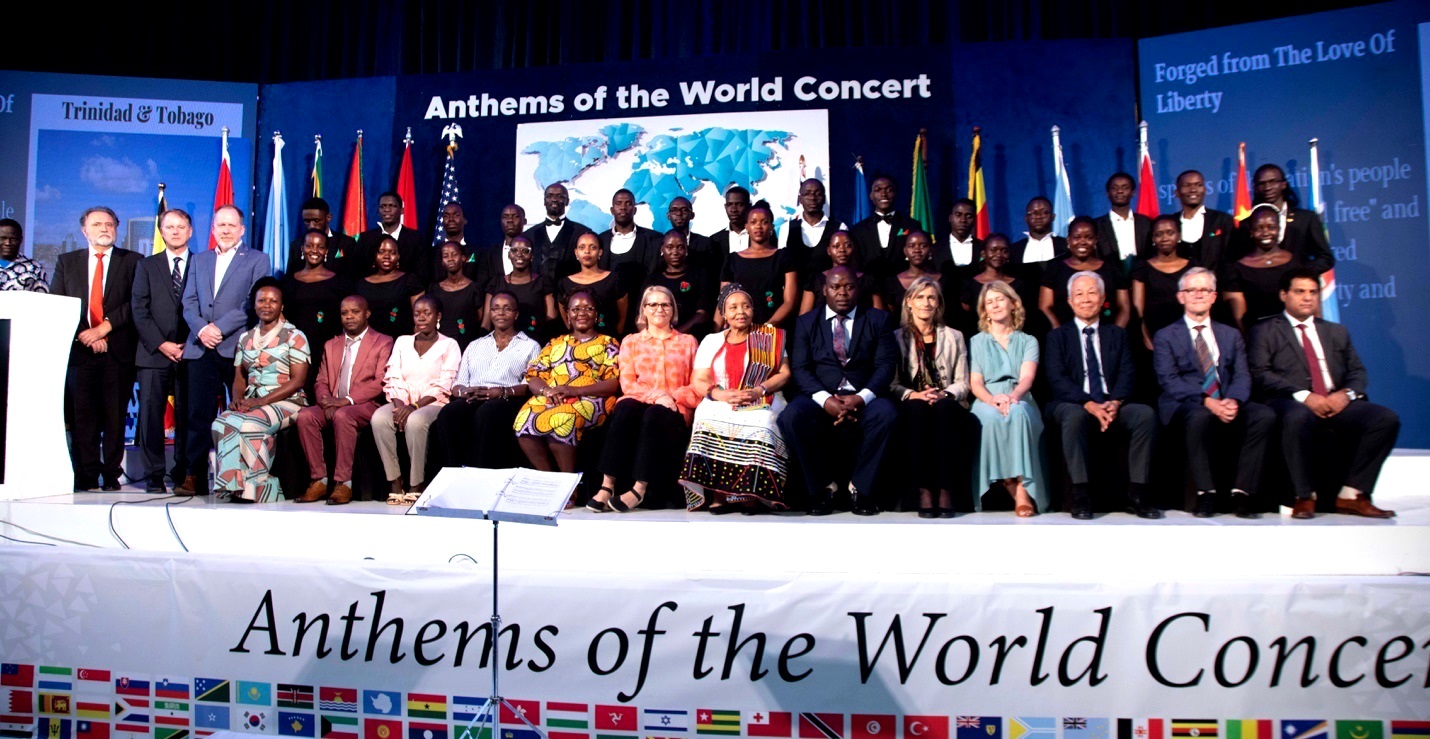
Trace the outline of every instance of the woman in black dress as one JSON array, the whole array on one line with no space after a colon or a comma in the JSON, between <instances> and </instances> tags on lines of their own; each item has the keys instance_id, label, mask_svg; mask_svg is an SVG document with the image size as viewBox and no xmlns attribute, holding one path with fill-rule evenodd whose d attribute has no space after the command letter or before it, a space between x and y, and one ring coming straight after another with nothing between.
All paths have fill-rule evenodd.
<instances>
[{"instance_id":1,"label":"woman in black dress","mask_svg":"<svg viewBox=\"0 0 1430 739\"><path fill-rule=\"evenodd\" d=\"M727 255L720 277L721 288L732 283L741 284L754 300L754 324L759 325L768 324L779 326L792 323L799 304L798 266L792 254L785 250L778 249L775 243L772 210L763 199L749 209L746 226L749 242L747 248ZM717 321L723 328L723 319L717 316Z\"/></svg>"},{"instance_id":2,"label":"woman in black dress","mask_svg":"<svg viewBox=\"0 0 1430 739\"><path fill-rule=\"evenodd\" d=\"M1287 180L1284 171L1278 165L1267 163L1257 168L1253 180L1253 206L1263 204L1273 206L1284 223L1278 221L1278 240L1282 249L1290 253L1297 263L1322 271L1332 269L1335 259L1327 239L1326 228L1316 211L1300 208L1299 198ZM1241 256L1258 249L1254 238L1244 220Z\"/></svg>"},{"instance_id":3,"label":"woman in black dress","mask_svg":"<svg viewBox=\"0 0 1430 739\"><path fill-rule=\"evenodd\" d=\"M619 338L621 329L627 322L629 299L619 282L617 271L602 269L599 264L603 251L598 234L587 232L578 237L573 253L581 267L577 273L561 278L558 284L559 304L564 322L570 323L565 309L569 297L579 292L585 292L595 303L597 313L595 327L597 333Z\"/></svg>"},{"instance_id":4,"label":"woman in black dress","mask_svg":"<svg viewBox=\"0 0 1430 739\"><path fill-rule=\"evenodd\" d=\"M547 338L547 326L559 317L555 298L545 276L532 269L533 249L529 240L522 235L513 238L507 254L513 266L510 273L494 277L486 288L485 304L482 327L489 332L493 327L490 317L492 296L502 292L510 292L517 300L517 314L514 327L542 344Z\"/></svg>"},{"instance_id":5,"label":"woman in black dress","mask_svg":"<svg viewBox=\"0 0 1430 739\"><path fill-rule=\"evenodd\" d=\"M429 286L427 293L437 299L442 305L442 319L438 325L439 332L457 341L461 349L465 350L466 346L479 335L485 298L485 290L465 274L467 256L462 246L454 242L447 242L441 248L440 261L445 275L444 279Z\"/></svg>"},{"instance_id":6,"label":"woman in black dress","mask_svg":"<svg viewBox=\"0 0 1430 739\"><path fill-rule=\"evenodd\" d=\"M689 252L685 235L676 230L671 230L664 236L661 248L662 268L652 274L646 279L644 287L660 286L670 290L674 296L677 312L681 322L675 327L678 332L693 335L698 341L710 332L715 294L715 283L702 267L692 265L688 260Z\"/></svg>"},{"instance_id":7,"label":"woman in black dress","mask_svg":"<svg viewBox=\"0 0 1430 739\"><path fill-rule=\"evenodd\" d=\"M1153 349L1153 336L1161 329L1179 320L1183 314L1183 308L1177 298L1179 281L1182 275L1193 266L1190 260L1178 254L1181 236L1180 216L1176 214L1165 214L1153 219L1151 237L1155 251L1154 255L1136 264L1131 273L1131 301L1140 319L1143 343L1149 352Z\"/></svg>"},{"instance_id":8,"label":"woman in black dress","mask_svg":"<svg viewBox=\"0 0 1430 739\"><path fill-rule=\"evenodd\" d=\"M827 254L831 267L827 269L814 272L805 284L801 300L800 315L816 310L822 310L825 306L824 289L828 271L834 267L846 267L854 272L859 285L859 306L885 309L885 304L872 275L868 273L860 271L857 264L857 256L852 239L847 232L841 230L832 234L827 249Z\"/></svg>"},{"instance_id":9,"label":"woman in black dress","mask_svg":"<svg viewBox=\"0 0 1430 739\"><path fill-rule=\"evenodd\" d=\"M413 305L423 293L422 285L416 276L398 270L400 256L397 240L387 236L380 243L374 256L376 272L359 281L356 286L356 292L368 301L371 314L370 324L373 328L394 338L412 334L414 330L412 311Z\"/></svg>"},{"instance_id":10,"label":"woman in black dress","mask_svg":"<svg viewBox=\"0 0 1430 739\"><path fill-rule=\"evenodd\" d=\"M1079 272L1094 271L1103 278L1107 291L1107 301L1101 315L1102 320L1109 320L1125 330L1130 320L1131 308L1128 287L1120 264L1097 256L1097 227L1092 218L1079 216L1070 223L1067 236L1069 254L1066 258L1049 262L1044 269L1038 307L1053 329L1073 319L1073 311L1068 302L1068 280Z\"/></svg>"},{"instance_id":11,"label":"woman in black dress","mask_svg":"<svg viewBox=\"0 0 1430 739\"><path fill-rule=\"evenodd\" d=\"M1285 308L1279 296L1281 278L1284 273L1300 267L1324 266L1306 262L1282 246L1279 237L1279 214L1273 204L1258 204L1246 221L1253 245L1252 251L1244 257L1226 265L1220 288L1229 307L1235 324L1245 335L1258 320L1281 313Z\"/></svg>"},{"instance_id":12,"label":"woman in black dress","mask_svg":"<svg viewBox=\"0 0 1430 739\"><path fill-rule=\"evenodd\" d=\"M928 235L922 231L914 230L907 234L903 252L907 266L905 270L889 277L886 281L882 293L884 308L892 313L901 312L905 296L910 286L921 277L928 277L938 283L942 292L943 303L950 309L943 312L943 324L951 326L957 322L957 313L960 307L957 303L949 304L945 281L933 259L932 242Z\"/></svg>"},{"instance_id":13,"label":"woman in black dress","mask_svg":"<svg viewBox=\"0 0 1430 739\"><path fill-rule=\"evenodd\" d=\"M327 235L319 230L310 230L305 234L301 256L303 268L284 276L280 286L284 295L284 317L306 336L315 358L323 356L323 348L328 340L338 335L342 330L339 318L339 307L342 299L353 293L354 286L351 281L327 268ZM308 372L305 389L311 398L318 371Z\"/></svg>"}]
</instances>

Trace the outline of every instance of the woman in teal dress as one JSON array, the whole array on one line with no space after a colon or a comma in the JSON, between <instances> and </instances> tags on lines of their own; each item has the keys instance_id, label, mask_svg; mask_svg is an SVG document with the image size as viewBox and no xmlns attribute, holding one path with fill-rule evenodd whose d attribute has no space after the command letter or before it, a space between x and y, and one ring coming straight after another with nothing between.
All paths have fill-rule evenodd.
<instances>
[{"instance_id":1,"label":"woman in teal dress","mask_svg":"<svg viewBox=\"0 0 1430 739\"><path fill-rule=\"evenodd\" d=\"M1037 371L1039 348L1036 339L1020 331L1026 314L1021 299L1005 282L993 281L982 287L977 304L980 331L970 342L970 387L975 399L971 410L981 423L982 433L973 508L981 511L983 495L996 480L1014 498L1016 516L1029 517L1048 508L1047 494L1043 489L1042 418L1030 392Z\"/></svg>"},{"instance_id":2,"label":"woman in teal dress","mask_svg":"<svg viewBox=\"0 0 1430 739\"><path fill-rule=\"evenodd\" d=\"M308 371L310 353L307 339L301 331L283 319L283 293L270 279L255 291L254 308L259 320L258 325L240 335L235 354L235 375L229 409L217 417L211 426L217 463L214 484L215 492L229 494L233 503L275 502L282 499L282 490L278 479L270 474L278 432L293 423L298 413L307 403L303 387Z\"/></svg>"}]
</instances>

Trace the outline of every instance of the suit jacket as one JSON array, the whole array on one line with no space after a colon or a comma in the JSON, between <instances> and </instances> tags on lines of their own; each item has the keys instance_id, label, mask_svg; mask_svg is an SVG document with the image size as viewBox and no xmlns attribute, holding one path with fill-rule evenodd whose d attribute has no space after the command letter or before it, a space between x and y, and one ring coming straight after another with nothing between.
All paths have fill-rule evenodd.
<instances>
[{"instance_id":1,"label":"suit jacket","mask_svg":"<svg viewBox=\"0 0 1430 739\"><path fill-rule=\"evenodd\" d=\"M215 349L221 356L233 358L239 334L250 322L252 310L249 296L256 281L270 274L269 257L264 254L239 245L220 285L215 285L217 250L200 251L193 256L183 295L183 315L192 333L185 348L184 359L195 359L203 356L205 349L198 339L198 332L209 323L215 324L223 334L223 340Z\"/></svg>"},{"instance_id":2,"label":"suit jacket","mask_svg":"<svg viewBox=\"0 0 1430 739\"><path fill-rule=\"evenodd\" d=\"M614 233L612 228L598 234L603 251L599 265L603 269L613 269L613 264L618 271L628 271L632 273L625 276L630 284L641 285L644 280L662 261L660 253L663 237L658 231L637 225L635 241L630 251L620 255L614 255L610 249ZM640 275L634 274L638 267Z\"/></svg>"},{"instance_id":3,"label":"suit jacket","mask_svg":"<svg viewBox=\"0 0 1430 739\"><path fill-rule=\"evenodd\" d=\"M351 372L348 393L355 405L371 401L384 402L384 379L387 365L395 343L394 339L376 330L369 328L358 349ZM322 362L318 368L314 387L316 402L334 396L339 384L346 334L340 334L324 343Z\"/></svg>"},{"instance_id":4,"label":"suit jacket","mask_svg":"<svg viewBox=\"0 0 1430 739\"><path fill-rule=\"evenodd\" d=\"M1024 264L1024 258L1029 240L1027 236L1010 244L1009 259L1009 264ZM1068 250L1067 241L1065 237L1053 235L1052 239L1054 244L1054 255L1049 261L1064 258Z\"/></svg>"},{"instance_id":5,"label":"suit jacket","mask_svg":"<svg viewBox=\"0 0 1430 739\"><path fill-rule=\"evenodd\" d=\"M1082 353L1083 337L1076 322L1070 321L1048 333L1042 365L1051 388L1050 403L1067 402L1081 405L1092 400L1091 395L1082 389L1087 370ZM1125 330L1108 321L1099 321L1097 329L1102 375L1108 391L1106 395L1107 399L1126 400L1133 393L1135 370Z\"/></svg>"},{"instance_id":6,"label":"suit jacket","mask_svg":"<svg viewBox=\"0 0 1430 739\"><path fill-rule=\"evenodd\" d=\"M189 339L189 328L183 316L182 291L176 297L172 291L172 277L167 249L165 251L142 259L136 269L132 294L132 311L139 342L136 357L137 366L145 368L165 368L175 364L159 352L159 345L167 341L184 345ZM196 252L190 249L183 259L184 282L187 283Z\"/></svg>"},{"instance_id":7,"label":"suit jacket","mask_svg":"<svg viewBox=\"0 0 1430 739\"><path fill-rule=\"evenodd\" d=\"M1311 390L1310 368L1307 362L1299 334L1281 313L1264 319L1251 328L1249 342L1249 361L1255 399L1262 400L1291 397L1295 392ZM1368 375L1353 346L1348 331L1343 325L1316 318L1314 324L1332 381L1330 390L1350 389L1361 395L1367 395Z\"/></svg>"},{"instance_id":8,"label":"suit jacket","mask_svg":"<svg viewBox=\"0 0 1430 739\"><path fill-rule=\"evenodd\" d=\"M824 317L824 310L816 310L801 316L796 321L791 351L792 368L796 384L801 393L812 394L822 391L837 394L846 377L856 391L867 389L878 395L886 394L897 370L899 355L894 336L894 322L888 313L873 308L858 308L851 322L847 352L848 362L841 366L834 352L832 327Z\"/></svg>"},{"instance_id":9,"label":"suit jacket","mask_svg":"<svg viewBox=\"0 0 1430 739\"><path fill-rule=\"evenodd\" d=\"M441 272L440 259L428 242L414 229L404 227L397 236L399 252L399 270L419 276L424 282L434 271ZM386 235L379 226L360 233L349 259L350 278L359 279L375 273L374 257L378 246Z\"/></svg>"},{"instance_id":10,"label":"suit jacket","mask_svg":"<svg viewBox=\"0 0 1430 739\"><path fill-rule=\"evenodd\" d=\"M1159 416L1162 423L1170 423L1180 406L1185 403L1201 404L1203 375L1186 322L1180 319L1158 331L1154 337L1154 370L1163 392L1159 398ZM1218 349L1217 370L1221 398L1234 399L1245 404L1251 397L1252 384L1245 343L1239 331L1232 327L1212 320L1210 326Z\"/></svg>"},{"instance_id":11,"label":"suit jacket","mask_svg":"<svg viewBox=\"0 0 1430 739\"><path fill-rule=\"evenodd\" d=\"M850 227L849 233L859 257L859 266L863 271L873 274L881 281L887 275L902 271L904 262L903 249L907 233L912 230L923 230L922 224L901 213L895 213L887 247L881 244L877 225L880 219L875 215L862 220Z\"/></svg>"},{"instance_id":12,"label":"suit jacket","mask_svg":"<svg viewBox=\"0 0 1430 739\"><path fill-rule=\"evenodd\" d=\"M1194 264L1205 267L1219 273L1223 262L1231 259L1232 240L1236 227L1233 217L1229 213L1208 209L1204 213L1204 224L1202 237L1196 242L1183 242L1184 256L1192 260Z\"/></svg>"},{"instance_id":13,"label":"suit jacket","mask_svg":"<svg viewBox=\"0 0 1430 739\"><path fill-rule=\"evenodd\" d=\"M936 330L934 353L934 363L940 378L944 383L943 389L967 408L970 389L966 343L961 332L946 326L938 326ZM919 358L913 335L902 327L895 331L895 340L900 353L900 360L895 379L891 382L891 392L894 397L901 399L918 385Z\"/></svg>"},{"instance_id":14,"label":"suit jacket","mask_svg":"<svg viewBox=\"0 0 1430 739\"><path fill-rule=\"evenodd\" d=\"M545 273L550 284L554 285L558 283L559 279L579 271L579 264L574 257L574 247L579 236L592 231L589 227L567 218L563 223L554 240L548 238L544 219L526 230L523 235L531 242L533 249L533 271L541 271Z\"/></svg>"},{"instance_id":15,"label":"suit jacket","mask_svg":"<svg viewBox=\"0 0 1430 739\"><path fill-rule=\"evenodd\" d=\"M1122 262L1122 259L1110 213L1095 219L1098 236L1098 256L1106 261ZM1133 212L1135 257L1144 259L1153 255L1151 240L1152 219L1144 214Z\"/></svg>"},{"instance_id":16,"label":"suit jacket","mask_svg":"<svg viewBox=\"0 0 1430 739\"><path fill-rule=\"evenodd\" d=\"M355 240L341 232L329 236L327 244L327 255L326 266L334 272L355 280L374 272L370 253L365 258L359 255ZM288 262L285 266L285 274L293 274L302 269L304 265L302 253L304 238L300 237L290 242Z\"/></svg>"},{"instance_id":17,"label":"suit jacket","mask_svg":"<svg viewBox=\"0 0 1430 739\"><path fill-rule=\"evenodd\" d=\"M106 337L108 353L120 362L131 363L135 360L137 336L134 325L131 300L135 269L143 257L136 252L112 246L108 254L102 304L104 315L111 327L111 333ZM90 289L89 266L90 251L87 247L61 254L56 261L55 275L50 287L50 294L78 297L81 301L80 317L74 333L75 340L71 352L90 351L77 341L80 332L89 328L88 322Z\"/></svg>"}]
</instances>

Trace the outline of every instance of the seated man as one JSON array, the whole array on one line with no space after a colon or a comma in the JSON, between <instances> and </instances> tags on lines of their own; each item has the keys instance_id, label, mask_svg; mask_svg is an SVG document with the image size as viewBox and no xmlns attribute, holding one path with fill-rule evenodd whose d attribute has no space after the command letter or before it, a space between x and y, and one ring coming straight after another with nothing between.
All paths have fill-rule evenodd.
<instances>
[{"instance_id":1,"label":"seated man","mask_svg":"<svg viewBox=\"0 0 1430 739\"><path fill-rule=\"evenodd\" d=\"M827 304L824 311L812 311L798 318L791 344L791 366L799 394L777 419L781 432L801 464L811 501L810 515L827 515L832 512L832 494L838 489L830 470L830 460L854 455L855 463L850 485L855 515L875 515L879 512L873 497L873 487L897 413L894 403L884 396L895 374L900 355L894 337L895 321L885 312L875 309L857 309L859 297L858 280L848 267L836 267L828 272L824 292ZM853 438L833 432L849 428Z\"/></svg>"},{"instance_id":2,"label":"seated man","mask_svg":"<svg viewBox=\"0 0 1430 739\"><path fill-rule=\"evenodd\" d=\"M1394 512L1373 506L1370 497L1383 464L1394 447L1401 424L1396 412L1366 400L1368 377L1344 326L1314 317L1321 298L1317 271L1297 268L1282 275L1279 294L1285 308L1283 315L1266 318L1250 329L1249 353L1254 395L1276 413L1281 422L1282 450L1288 465L1294 496L1292 519L1314 518L1315 500L1311 468L1317 453L1333 453L1337 447L1351 450L1351 465L1336 500L1336 512L1375 518L1393 518ZM1328 427L1337 431L1336 447L1314 448L1314 431Z\"/></svg>"},{"instance_id":3,"label":"seated man","mask_svg":"<svg viewBox=\"0 0 1430 739\"><path fill-rule=\"evenodd\" d=\"M1089 270L1075 275L1068 280L1068 298L1075 319L1048 333L1043 365L1051 388L1050 401L1044 416L1049 427L1060 429L1063 455L1073 487L1070 515L1080 520L1092 519L1092 503L1087 460L1089 444L1093 431L1104 432L1115 426L1127 432L1130 439L1128 466L1130 503L1140 518L1159 519L1163 513L1146 499L1157 426L1155 412L1146 405L1125 402L1133 392L1134 368L1125 330L1113 324L1099 321L1105 298L1105 284L1101 276Z\"/></svg>"},{"instance_id":4,"label":"seated man","mask_svg":"<svg viewBox=\"0 0 1430 739\"><path fill-rule=\"evenodd\" d=\"M354 295L346 298L340 303L339 317L344 333L326 342L315 385L315 404L300 410L296 420L302 445L307 458L312 482L298 502L310 503L327 498L328 506L350 503L353 460L358 432L369 425L380 403L385 401L383 381L395 340L380 332L368 330L369 306L363 297ZM333 426L336 457L333 478L336 483L330 494L322 429L329 425Z\"/></svg>"},{"instance_id":5,"label":"seated man","mask_svg":"<svg viewBox=\"0 0 1430 739\"><path fill-rule=\"evenodd\" d=\"M1154 338L1154 367L1163 393L1158 401L1162 424L1183 424L1188 466L1198 494L1194 515L1202 518L1211 517L1216 511L1216 490L1212 472L1213 456L1210 449L1217 438L1227 442L1217 455L1218 460L1229 457L1238 467L1231 492L1237 517L1255 518L1250 497L1259 489L1267 444L1276 415L1263 404L1250 402L1251 382L1244 341L1236 328L1210 320L1210 311L1217 298L1215 273L1203 267L1193 267L1179 279L1177 300L1184 306L1184 319L1159 330Z\"/></svg>"}]
</instances>

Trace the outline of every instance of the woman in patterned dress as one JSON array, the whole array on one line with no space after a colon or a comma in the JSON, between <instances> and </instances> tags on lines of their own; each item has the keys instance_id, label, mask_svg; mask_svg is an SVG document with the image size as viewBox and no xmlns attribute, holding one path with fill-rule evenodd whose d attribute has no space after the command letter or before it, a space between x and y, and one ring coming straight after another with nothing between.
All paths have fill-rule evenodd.
<instances>
[{"instance_id":1,"label":"woman in patterned dress","mask_svg":"<svg viewBox=\"0 0 1430 739\"><path fill-rule=\"evenodd\" d=\"M576 465L576 447L587 428L600 425L614 406L619 390L619 342L610 336L599 333L595 328L597 313L596 302L588 292L578 289L566 298L565 312L570 332L550 341L528 367L526 376L531 396L518 412L513 425L523 452L536 470L574 472Z\"/></svg>"},{"instance_id":2,"label":"woman in patterned dress","mask_svg":"<svg viewBox=\"0 0 1430 739\"><path fill-rule=\"evenodd\" d=\"M235 373L229 410L218 416L211 426L217 463L214 485L215 492L229 494L233 503L275 502L282 499L281 483L270 474L278 431L290 425L307 402L303 389L309 366L309 346L304 334L282 318L283 292L270 278L255 290L254 308L259 320L258 325L240 335L235 355Z\"/></svg>"}]
</instances>

